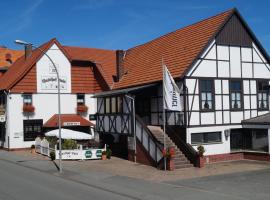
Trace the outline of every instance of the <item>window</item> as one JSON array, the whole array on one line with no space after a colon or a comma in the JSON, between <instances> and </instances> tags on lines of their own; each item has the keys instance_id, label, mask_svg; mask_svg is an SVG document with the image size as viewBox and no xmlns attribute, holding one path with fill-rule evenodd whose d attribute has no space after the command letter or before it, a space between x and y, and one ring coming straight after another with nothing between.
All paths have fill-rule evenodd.
<instances>
[{"instance_id":1,"label":"window","mask_svg":"<svg viewBox=\"0 0 270 200\"><path fill-rule=\"evenodd\" d=\"M207 132L205 133L195 133L191 134L191 144L197 144L210 143L214 143L221 142L221 132Z\"/></svg>"},{"instance_id":2,"label":"window","mask_svg":"<svg viewBox=\"0 0 270 200\"><path fill-rule=\"evenodd\" d=\"M111 112L114 113L116 112L116 104L117 106L116 101L116 97L112 97L111 100Z\"/></svg>"},{"instance_id":3,"label":"window","mask_svg":"<svg viewBox=\"0 0 270 200\"><path fill-rule=\"evenodd\" d=\"M28 105L32 105L32 95L30 94L24 94L23 97L23 104Z\"/></svg>"},{"instance_id":4,"label":"window","mask_svg":"<svg viewBox=\"0 0 270 200\"><path fill-rule=\"evenodd\" d=\"M122 113L123 109L123 106L122 97L117 97L117 109L118 113Z\"/></svg>"},{"instance_id":5,"label":"window","mask_svg":"<svg viewBox=\"0 0 270 200\"><path fill-rule=\"evenodd\" d=\"M258 96L257 101L258 99L258 108L261 110L268 110L268 90L269 86L268 81L258 81L257 88L257 92Z\"/></svg>"},{"instance_id":6,"label":"window","mask_svg":"<svg viewBox=\"0 0 270 200\"><path fill-rule=\"evenodd\" d=\"M200 89L201 105L201 109L204 110L212 110L214 106L213 93L213 80L200 80Z\"/></svg>"},{"instance_id":7,"label":"window","mask_svg":"<svg viewBox=\"0 0 270 200\"><path fill-rule=\"evenodd\" d=\"M85 105L85 95L83 94L77 94L77 105Z\"/></svg>"},{"instance_id":8,"label":"window","mask_svg":"<svg viewBox=\"0 0 270 200\"><path fill-rule=\"evenodd\" d=\"M43 121L42 119L38 119L36 120L25 120L23 121L24 131L24 141L34 141L36 137L43 135L42 131Z\"/></svg>"},{"instance_id":9,"label":"window","mask_svg":"<svg viewBox=\"0 0 270 200\"><path fill-rule=\"evenodd\" d=\"M242 86L241 81L231 81L230 84L230 89L231 107L232 110L237 110L242 109Z\"/></svg>"},{"instance_id":10,"label":"window","mask_svg":"<svg viewBox=\"0 0 270 200\"><path fill-rule=\"evenodd\" d=\"M105 113L110 113L110 99L108 96L105 100Z\"/></svg>"}]
</instances>

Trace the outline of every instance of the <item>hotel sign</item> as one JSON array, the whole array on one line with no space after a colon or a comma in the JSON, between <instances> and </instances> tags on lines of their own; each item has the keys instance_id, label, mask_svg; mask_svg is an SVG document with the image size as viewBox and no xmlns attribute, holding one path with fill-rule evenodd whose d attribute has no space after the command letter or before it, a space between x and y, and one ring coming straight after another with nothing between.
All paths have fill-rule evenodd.
<instances>
[{"instance_id":1,"label":"hotel sign","mask_svg":"<svg viewBox=\"0 0 270 200\"><path fill-rule=\"evenodd\" d=\"M80 122L63 122L63 125L66 126L80 126Z\"/></svg>"},{"instance_id":2,"label":"hotel sign","mask_svg":"<svg viewBox=\"0 0 270 200\"><path fill-rule=\"evenodd\" d=\"M58 89L58 84L57 77L55 76L42 76L41 79L41 89L44 90L54 90ZM67 88L67 82L66 77L60 77L60 89L62 90L66 90Z\"/></svg>"}]
</instances>

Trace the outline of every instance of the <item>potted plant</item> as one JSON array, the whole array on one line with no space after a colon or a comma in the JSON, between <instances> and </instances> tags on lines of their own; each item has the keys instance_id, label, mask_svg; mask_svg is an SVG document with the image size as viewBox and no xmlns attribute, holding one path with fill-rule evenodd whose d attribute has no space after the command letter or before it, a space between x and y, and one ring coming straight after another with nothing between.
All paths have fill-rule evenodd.
<instances>
[{"instance_id":1,"label":"potted plant","mask_svg":"<svg viewBox=\"0 0 270 200\"><path fill-rule=\"evenodd\" d=\"M29 104L24 104L23 107L23 112L26 113L33 113L35 111L35 107L33 105Z\"/></svg>"},{"instance_id":2,"label":"potted plant","mask_svg":"<svg viewBox=\"0 0 270 200\"><path fill-rule=\"evenodd\" d=\"M88 107L85 105L78 105L77 108L77 113L86 113L88 111Z\"/></svg>"},{"instance_id":3,"label":"potted plant","mask_svg":"<svg viewBox=\"0 0 270 200\"><path fill-rule=\"evenodd\" d=\"M199 159L199 166L200 168L204 167L204 157L205 149L203 145L200 145L197 147Z\"/></svg>"},{"instance_id":4,"label":"potted plant","mask_svg":"<svg viewBox=\"0 0 270 200\"><path fill-rule=\"evenodd\" d=\"M35 152L35 145L31 145L31 153L34 154Z\"/></svg>"},{"instance_id":5,"label":"potted plant","mask_svg":"<svg viewBox=\"0 0 270 200\"><path fill-rule=\"evenodd\" d=\"M55 152L51 151L53 152L50 152L50 157L52 161L54 161L56 156L55 157Z\"/></svg>"},{"instance_id":6,"label":"potted plant","mask_svg":"<svg viewBox=\"0 0 270 200\"><path fill-rule=\"evenodd\" d=\"M107 156L107 152L105 150L103 151L102 152L102 158L101 156L102 160L106 160Z\"/></svg>"},{"instance_id":7,"label":"potted plant","mask_svg":"<svg viewBox=\"0 0 270 200\"><path fill-rule=\"evenodd\" d=\"M107 148L106 151L106 158L109 159L111 158L112 153L111 149Z\"/></svg>"},{"instance_id":8,"label":"potted plant","mask_svg":"<svg viewBox=\"0 0 270 200\"><path fill-rule=\"evenodd\" d=\"M173 158L175 154L175 149L172 147L171 147L167 149L163 149L163 156L165 160L166 158L166 166L168 170L173 171L175 169L174 160Z\"/></svg>"}]
</instances>

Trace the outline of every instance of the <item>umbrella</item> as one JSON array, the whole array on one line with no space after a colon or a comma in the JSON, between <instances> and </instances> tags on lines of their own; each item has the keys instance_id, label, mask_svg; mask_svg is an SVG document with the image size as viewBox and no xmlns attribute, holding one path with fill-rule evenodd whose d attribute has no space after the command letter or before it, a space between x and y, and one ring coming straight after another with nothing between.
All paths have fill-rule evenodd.
<instances>
[{"instance_id":1,"label":"umbrella","mask_svg":"<svg viewBox=\"0 0 270 200\"><path fill-rule=\"evenodd\" d=\"M83 132L75 131L67 129L62 128L61 131L61 137L62 139L66 139L83 140L87 140L92 139L95 137L91 135ZM55 130L50 131L46 133L45 132L45 136L51 136L51 137L53 136L59 138L59 129L55 129Z\"/></svg>"}]
</instances>

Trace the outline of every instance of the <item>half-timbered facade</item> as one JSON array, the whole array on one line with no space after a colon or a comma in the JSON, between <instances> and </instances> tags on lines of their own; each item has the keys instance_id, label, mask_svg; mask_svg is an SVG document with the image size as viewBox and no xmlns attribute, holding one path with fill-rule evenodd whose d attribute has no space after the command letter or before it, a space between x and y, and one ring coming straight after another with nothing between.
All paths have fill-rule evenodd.
<instances>
[{"instance_id":1,"label":"half-timbered facade","mask_svg":"<svg viewBox=\"0 0 270 200\"><path fill-rule=\"evenodd\" d=\"M132 109L123 115L117 111L123 100L118 100L121 96L127 98L128 94L135 100L136 126L136 132L138 143L142 146L137 146L145 151L157 165L162 158L157 159L156 148L162 149L163 144L153 138L158 139L156 131L151 131L152 126L162 126L163 122L162 111L162 59L174 77L182 92L181 97L183 106L183 110L179 112L172 112L166 111L166 120L167 134L181 151L192 161L192 156L198 145L203 145L206 150L206 157L209 162L242 156L247 152L260 152L269 159L270 147L269 148L270 132L267 126L255 126L251 129L243 125L246 120L269 113L269 92L270 70L268 54L264 49L237 10L233 9L178 30L146 43L130 49L124 52L118 63L118 79L112 91L98 94L97 130L102 134L133 134L132 123L126 123L122 116L127 115L132 120ZM121 130L129 125L129 132Z\"/></svg>"}]
</instances>

